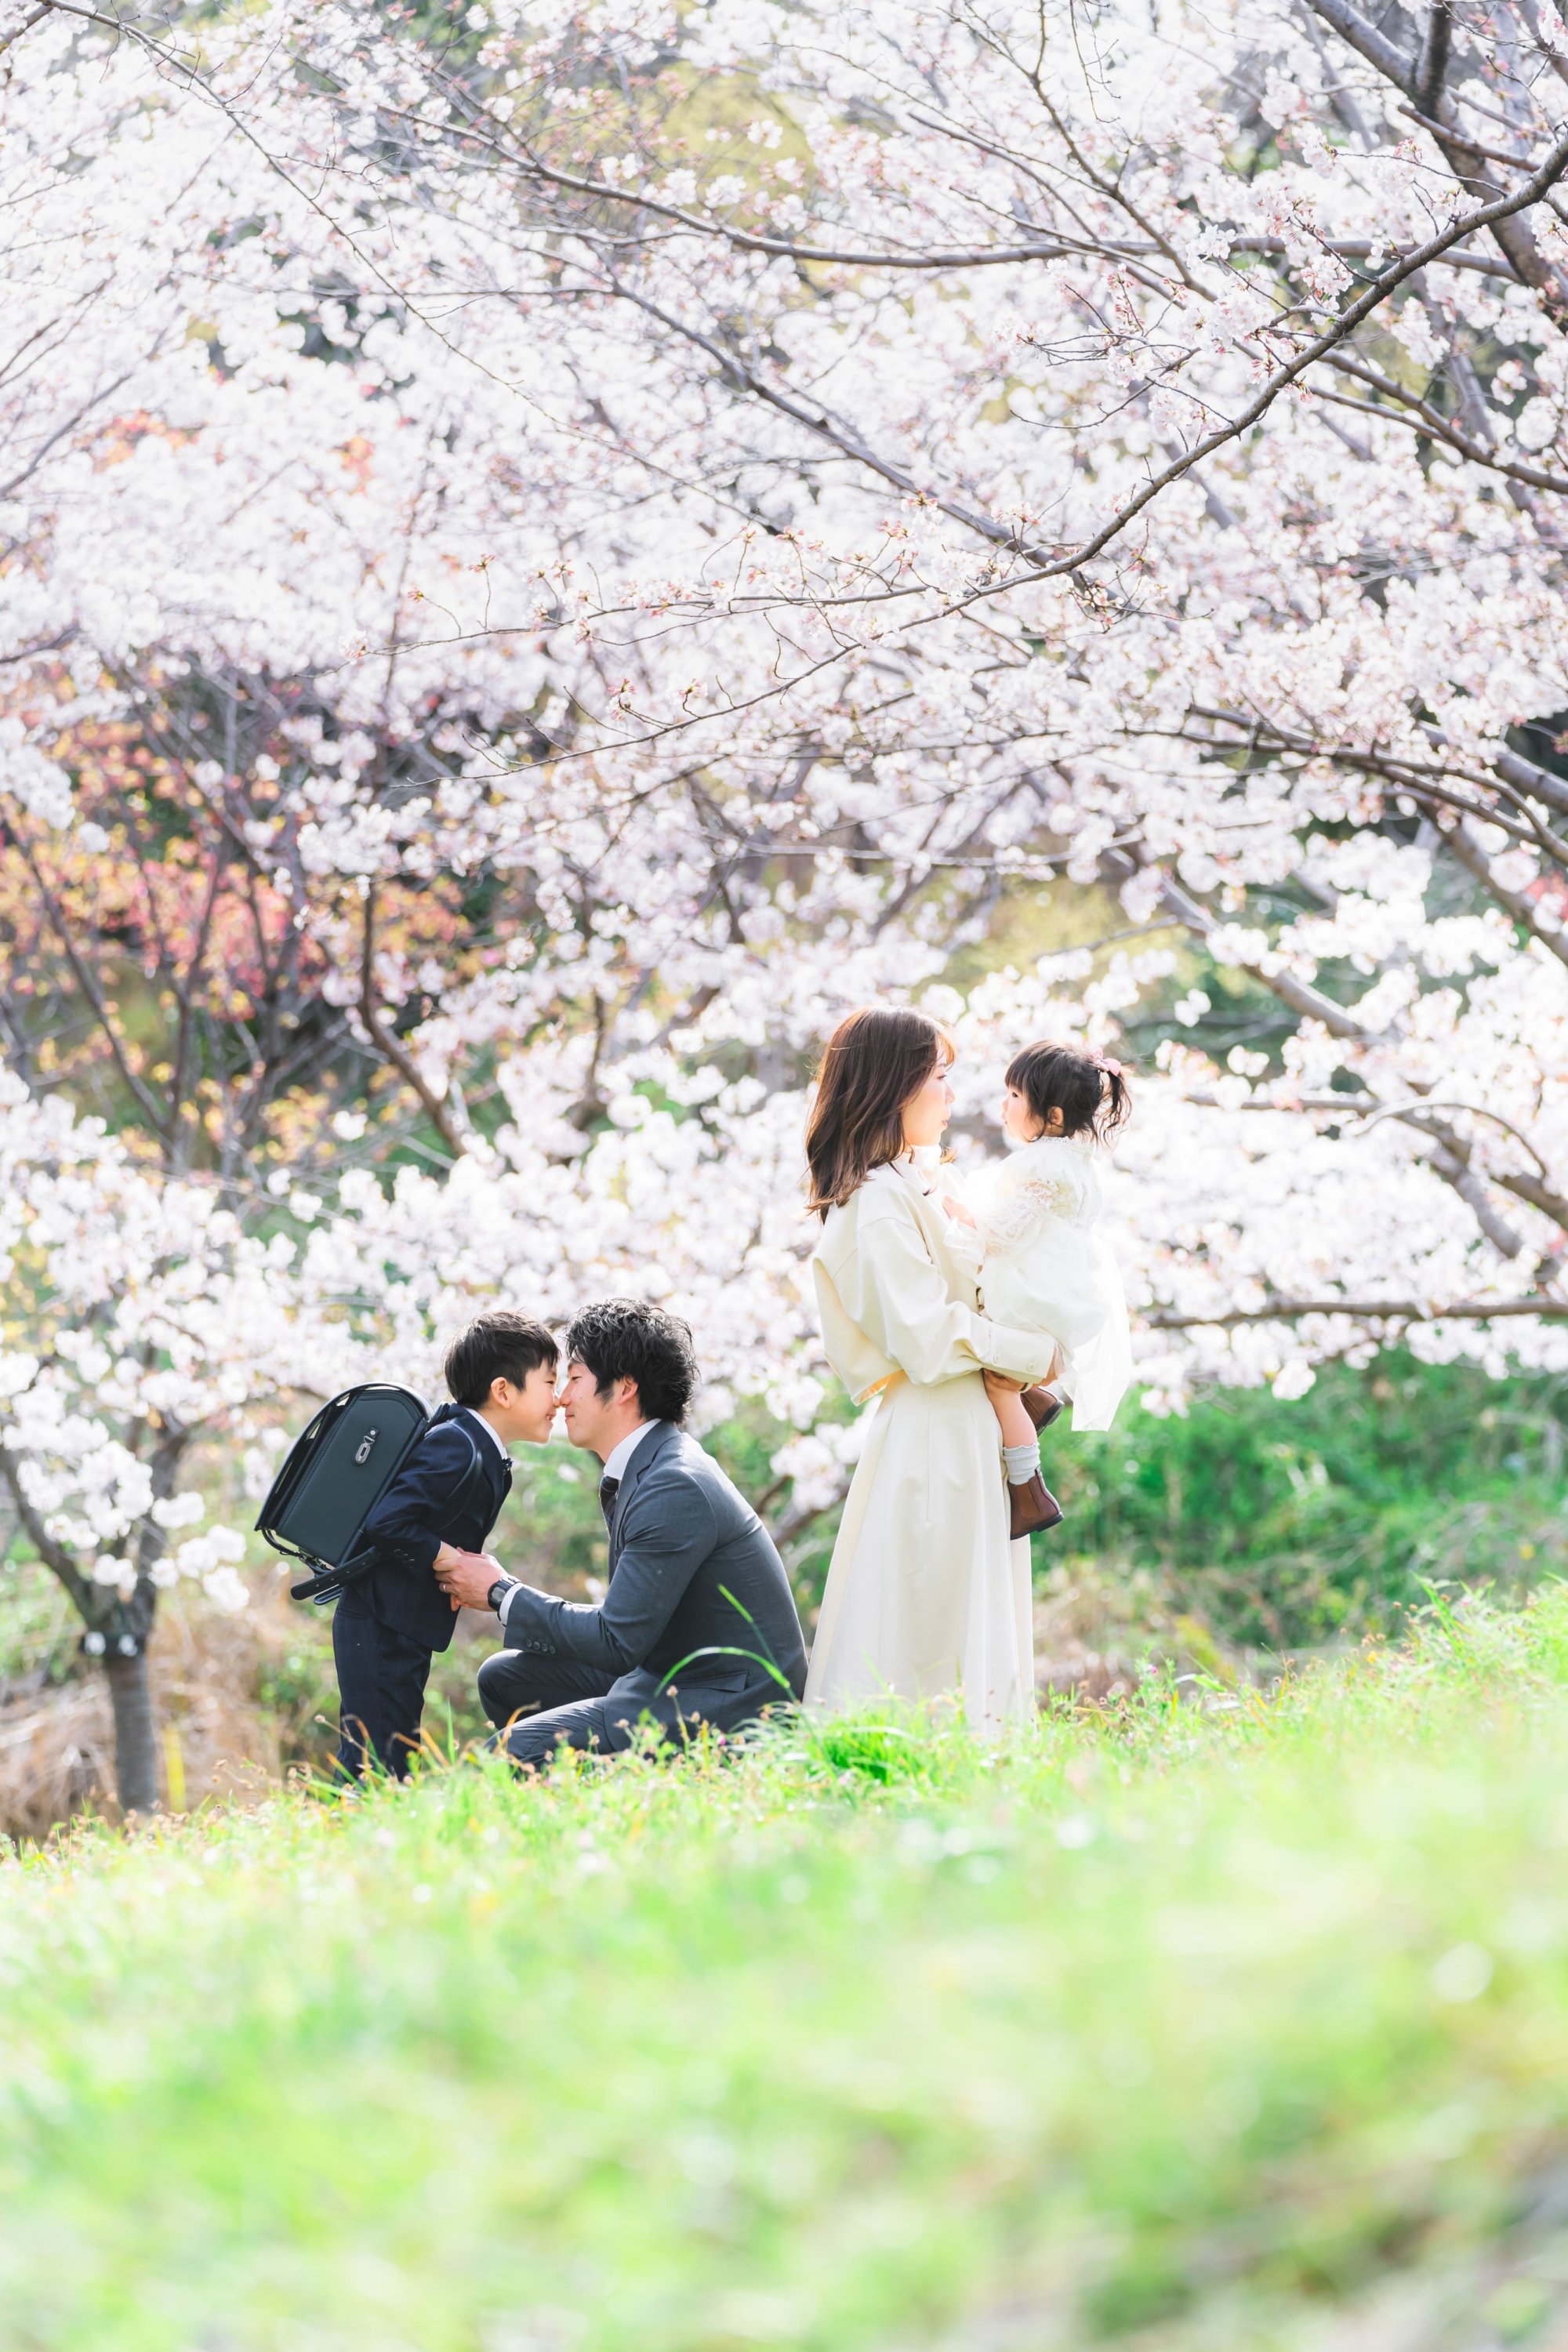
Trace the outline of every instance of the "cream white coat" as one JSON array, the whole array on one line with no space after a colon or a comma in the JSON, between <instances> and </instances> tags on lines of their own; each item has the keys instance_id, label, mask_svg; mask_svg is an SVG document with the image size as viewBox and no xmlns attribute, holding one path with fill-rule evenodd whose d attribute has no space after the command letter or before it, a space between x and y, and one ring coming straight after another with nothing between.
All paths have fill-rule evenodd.
<instances>
[{"instance_id":1,"label":"cream white coat","mask_svg":"<svg viewBox=\"0 0 1568 2352\"><path fill-rule=\"evenodd\" d=\"M979 1311L974 1276L951 1253L948 1220L910 1160L876 1170L844 1206L830 1211L812 1265L827 1357L858 1402L873 1399L866 1444L852 1483L823 1599L805 1703L828 1710L888 1694L918 1700L961 1689L968 1722L985 1732L1032 1712L1034 1695L1028 1542L1012 1543L999 1430L980 1374L987 1367L1031 1382L1047 1375L1056 1351L1050 1337L995 1323Z\"/></svg>"}]
</instances>

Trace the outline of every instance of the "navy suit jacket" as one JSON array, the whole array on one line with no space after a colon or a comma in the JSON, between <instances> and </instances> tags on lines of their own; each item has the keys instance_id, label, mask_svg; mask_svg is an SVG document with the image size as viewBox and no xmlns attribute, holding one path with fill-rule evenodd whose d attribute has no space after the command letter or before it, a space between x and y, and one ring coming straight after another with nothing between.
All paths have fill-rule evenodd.
<instances>
[{"instance_id":1,"label":"navy suit jacket","mask_svg":"<svg viewBox=\"0 0 1568 2352\"><path fill-rule=\"evenodd\" d=\"M725 1726L804 1692L806 1661L803 1635L785 1571L765 1528L718 1465L690 1436L668 1423L656 1424L636 1451L616 1495L609 1533L609 1581L605 1599L597 1608L568 1602L522 1584L509 1602L503 1638L507 1648L577 1660L610 1676L609 1697L626 1701L633 1721L644 1709L661 1721L697 1712ZM760 1660L771 1660L789 1687L784 1690Z\"/></svg>"},{"instance_id":2,"label":"navy suit jacket","mask_svg":"<svg viewBox=\"0 0 1568 2352\"><path fill-rule=\"evenodd\" d=\"M447 1649L452 1639L458 1615L433 1576L433 1562L443 1540L464 1550L482 1551L511 1485L511 1468L486 1424L467 1408L447 1404L440 1409L428 1430L368 1517L360 1539L376 1552L375 1565L352 1587L384 1623L436 1652ZM481 1468L462 1496L463 1508L454 1516L452 1507L477 1453Z\"/></svg>"}]
</instances>

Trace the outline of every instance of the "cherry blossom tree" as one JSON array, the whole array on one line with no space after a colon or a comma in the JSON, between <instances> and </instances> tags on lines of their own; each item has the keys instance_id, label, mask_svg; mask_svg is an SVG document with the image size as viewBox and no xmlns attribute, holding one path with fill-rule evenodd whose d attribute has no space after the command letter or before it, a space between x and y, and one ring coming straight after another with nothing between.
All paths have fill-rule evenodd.
<instances>
[{"instance_id":1,"label":"cherry blossom tree","mask_svg":"<svg viewBox=\"0 0 1568 2352\"><path fill-rule=\"evenodd\" d=\"M247 1240L206 1186L180 1185L141 1171L99 1121L76 1122L61 1098L37 1102L11 1077L0 1082L0 1233L7 1294L7 1332L22 1338L0 1355L0 1474L37 1555L59 1580L83 1621L83 1651L105 1665L113 1704L121 1801L127 1812L152 1809L159 1785L144 1650L159 1590L194 1578L220 1610L245 1606L245 1538L222 1523L191 1533L207 1516L201 1494L176 1485L193 1439L225 1420L254 1392L246 1346L279 1267L279 1244Z\"/></svg>"},{"instance_id":2,"label":"cherry blossom tree","mask_svg":"<svg viewBox=\"0 0 1568 2352\"><path fill-rule=\"evenodd\" d=\"M1544 13L1396 15L1400 40L1338 7L1239 10L1219 47L1174 16L1147 41L1101 19L1090 51L1037 8L708 9L694 16L498 9L466 56L390 47L338 16L321 51L351 125L398 128L377 184L388 205L420 206L460 243L468 315L546 321L595 356L595 446L640 467L696 558L648 579L581 533L576 617L600 656L597 696L577 688L576 723L623 776L702 756L720 772L738 866L805 842L882 876L879 923L942 874L994 868L1115 883L1134 925L1175 928L1281 1009L1273 1054L1212 1065L1171 1049L1152 1156L1168 1169L1173 1138L1215 1129L1153 1215L1150 1322L1245 1373L1422 1323L1435 1346L1554 1348L1563 1213L1556 1085L1567 787L1549 745L1565 694L1559 619L1565 47ZM1198 1164L1268 1171L1195 1231L1183 1193ZM651 666L672 641L700 655L676 698ZM456 263L398 280L422 305ZM608 363L617 336L640 352L635 386ZM1354 1241L1342 1192L1378 1204Z\"/></svg>"}]
</instances>

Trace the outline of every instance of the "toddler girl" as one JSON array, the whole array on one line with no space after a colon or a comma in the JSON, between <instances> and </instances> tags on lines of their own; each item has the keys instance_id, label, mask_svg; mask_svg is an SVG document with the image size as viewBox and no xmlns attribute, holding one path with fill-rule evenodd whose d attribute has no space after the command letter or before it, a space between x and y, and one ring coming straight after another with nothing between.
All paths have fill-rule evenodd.
<instances>
[{"instance_id":1,"label":"toddler girl","mask_svg":"<svg viewBox=\"0 0 1568 2352\"><path fill-rule=\"evenodd\" d=\"M965 1199L949 1192L942 1203L953 1222L950 1240L956 1253L976 1270L985 1315L1008 1326L1040 1329L1057 1340L1063 1362L1050 1387L1072 1399L1076 1430L1107 1430L1131 1379L1131 1364L1126 1307L1119 1269L1099 1228L1103 1203L1095 1146L1108 1144L1131 1111L1129 1086L1119 1064L1074 1047L1041 1041L1025 1047L1007 1067L1002 1119L1005 1131L1019 1147L987 1180L976 1180ZM1037 1421L1016 1391L1002 1391L987 1381L1002 1431L1010 1485L1023 1486L1039 1474ZM1056 1398L1038 1423L1043 1427L1061 1408Z\"/></svg>"}]
</instances>

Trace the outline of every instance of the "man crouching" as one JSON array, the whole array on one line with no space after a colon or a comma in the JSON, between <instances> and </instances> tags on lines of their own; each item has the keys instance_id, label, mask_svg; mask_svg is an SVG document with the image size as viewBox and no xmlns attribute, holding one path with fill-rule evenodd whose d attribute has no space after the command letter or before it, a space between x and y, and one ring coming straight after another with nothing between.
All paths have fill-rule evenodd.
<instances>
[{"instance_id":1,"label":"man crouching","mask_svg":"<svg viewBox=\"0 0 1568 2352\"><path fill-rule=\"evenodd\" d=\"M438 1561L437 1576L456 1602L499 1611L506 1646L479 1667L479 1696L514 1759L533 1765L549 1759L558 1744L608 1752L627 1748L645 1716L678 1739L703 1723L727 1732L804 1691L806 1661L801 1627L781 1559L763 1524L721 1470L681 1427L698 1376L689 1327L655 1307L634 1299L610 1299L587 1307L568 1328L562 1406L569 1439L601 1460L600 1499L608 1532L608 1591L598 1607L566 1602L505 1574L489 1557Z\"/></svg>"}]
</instances>

